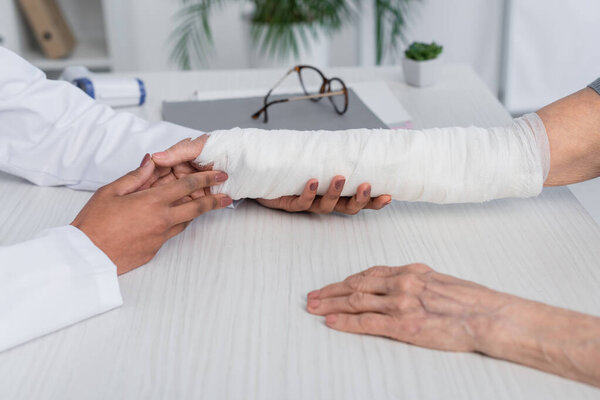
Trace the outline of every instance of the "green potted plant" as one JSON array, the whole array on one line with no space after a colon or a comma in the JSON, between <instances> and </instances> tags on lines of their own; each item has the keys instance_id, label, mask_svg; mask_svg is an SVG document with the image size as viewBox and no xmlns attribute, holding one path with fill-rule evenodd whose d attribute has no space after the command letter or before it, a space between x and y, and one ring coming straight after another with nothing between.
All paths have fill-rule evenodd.
<instances>
[{"instance_id":1,"label":"green potted plant","mask_svg":"<svg viewBox=\"0 0 600 400\"><path fill-rule=\"evenodd\" d=\"M441 70L439 56L443 52L443 47L434 42L430 43L414 42L405 50L405 57L403 60L403 69L406 82L411 85L420 87L429 86L435 83L439 78Z\"/></svg>"},{"instance_id":2,"label":"green potted plant","mask_svg":"<svg viewBox=\"0 0 600 400\"><path fill-rule=\"evenodd\" d=\"M173 45L171 57L183 70L204 65L210 54L212 43L212 33L210 25L210 14L226 2L240 1L246 4L250 3L251 40L255 47L268 56L277 59L288 58L291 54L297 59L302 51L308 52L315 38L333 34L347 24L354 23L359 16L361 3L367 0L189 0L180 0L181 6L175 17L175 27L171 35ZM368 0L374 2L376 33L376 60L379 65L387 52L393 52L402 38L406 12L410 3L419 0Z\"/></svg>"}]
</instances>

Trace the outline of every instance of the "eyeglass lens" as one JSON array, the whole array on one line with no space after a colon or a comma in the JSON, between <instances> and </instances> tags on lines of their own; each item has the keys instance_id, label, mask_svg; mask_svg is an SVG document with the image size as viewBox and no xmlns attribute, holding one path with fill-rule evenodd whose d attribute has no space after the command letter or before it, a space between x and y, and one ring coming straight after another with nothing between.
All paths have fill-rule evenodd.
<instances>
[{"instance_id":1,"label":"eyeglass lens","mask_svg":"<svg viewBox=\"0 0 600 400\"><path fill-rule=\"evenodd\" d=\"M347 106L347 98L345 94L340 94L342 95L337 95L328 97L331 102L338 113L345 113ZM345 87L342 82L342 81L336 78L334 78L329 81L328 86L328 92L345 92Z\"/></svg>"},{"instance_id":2,"label":"eyeglass lens","mask_svg":"<svg viewBox=\"0 0 600 400\"><path fill-rule=\"evenodd\" d=\"M314 68L305 67L300 69L299 74L299 78L305 95L313 95L321 93L325 91L324 79ZM317 101L321 100L321 98L311 99L312 100Z\"/></svg>"}]
</instances>

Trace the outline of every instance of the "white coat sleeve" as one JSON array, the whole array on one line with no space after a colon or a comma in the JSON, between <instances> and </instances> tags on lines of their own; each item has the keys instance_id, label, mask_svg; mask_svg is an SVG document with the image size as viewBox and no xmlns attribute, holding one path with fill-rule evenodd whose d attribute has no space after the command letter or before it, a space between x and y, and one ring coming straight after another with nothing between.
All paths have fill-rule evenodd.
<instances>
[{"instance_id":1,"label":"white coat sleeve","mask_svg":"<svg viewBox=\"0 0 600 400\"><path fill-rule=\"evenodd\" d=\"M7 49L0 47L0 170L22 177L38 185L65 185L75 189L94 190L138 167L144 154L165 150L182 139L200 136L200 132L165 122L150 123L127 112L116 112L109 107L96 102L79 89L66 82L47 80L43 72Z\"/></svg>"},{"instance_id":2,"label":"white coat sleeve","mask_svg":"<svg viewBox=\"0 0 600 400\"><path fill-rule=\"evenodd\" d=\"M7 349L121 305L122 301L117 278L116 267L104 253L94 245L84 233L72 226L65 226L44 231L34 239L10 246L0 247L0 352Z\"/></svg>"}]
</instances>

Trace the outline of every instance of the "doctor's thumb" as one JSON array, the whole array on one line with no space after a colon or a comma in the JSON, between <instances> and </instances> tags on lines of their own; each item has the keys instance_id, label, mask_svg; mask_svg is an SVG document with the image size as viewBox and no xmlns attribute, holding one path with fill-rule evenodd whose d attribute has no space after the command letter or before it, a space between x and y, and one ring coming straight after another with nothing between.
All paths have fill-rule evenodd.
<instances>
[{"instance_id":1,"label":"doctor's thumb","mask_svg":"<svg viewBox=\"0 0 600 400\"><path fill-rule=\"evenodd\" d=\"M134 192L146 183L152 176L155 166L149 154L146 154L140 166L136 170L131 171L108 186L118 195L121 196Z\"/></svg>"}]
</instances>

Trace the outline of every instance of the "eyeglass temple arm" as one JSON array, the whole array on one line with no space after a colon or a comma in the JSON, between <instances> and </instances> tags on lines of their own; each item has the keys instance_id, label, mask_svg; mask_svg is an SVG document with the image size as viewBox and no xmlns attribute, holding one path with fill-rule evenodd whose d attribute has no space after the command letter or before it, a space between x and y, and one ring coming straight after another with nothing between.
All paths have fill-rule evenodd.
<instances>
[{"instance_id":1,"label":"eyeglass temple arm","mask_svg":"<svg viewBox=\"0 0 600 400\"><path fill-rule=\"evenodd\" d=\"M292 73L296 71L296 66L288 71L287 72L283 77L279 79L273 87L269 90L264 98L264 102L265 106L267 104L267 100L268 98L275 89Z\"/></svg>"},{"instance_id":2,"label":"eyeglass temple arm","mask_svg":"<svg viewBox=\"0 0 600 400\"><path fill-rule=\"evenodd\" d=\"M268 107L274 104L287 102L291 100L287 98L284 99L280 99L271 101L272 102L265 103L263 107L251 116L253 119L257 119L263 112L265 112Z\"/></svg>"},{"instance_id":3,"label":"eyeglass temple arm","mask_svg":"<svg viewBox=\"0 0 600 400\"><path fill-rule=\"evenodd\" d=\"M274 104L308 99L315 98L329 97L338 95L342 95L347 92L344 90L338 90L340 91L322 93L313 95L303 96L299 96L282 99L274 100L270 102L264 104L264 106L254 114L252 116L253 119L257 119L268 107Z\"/></svg>"}]
</instances>

